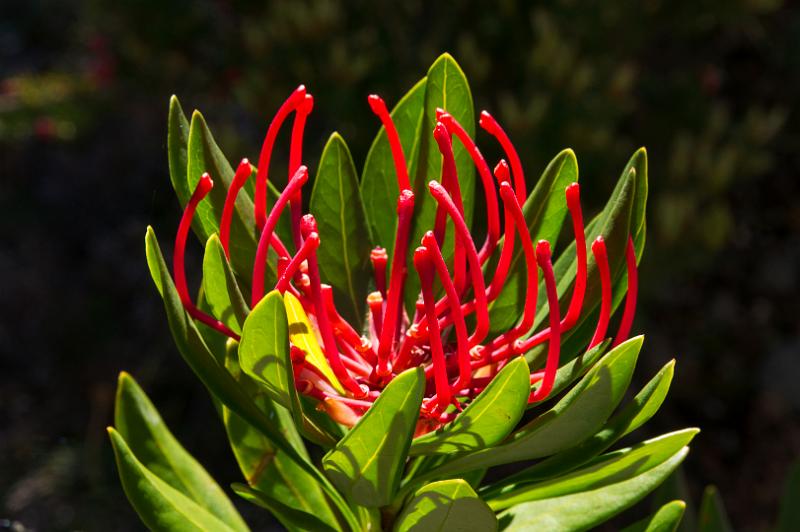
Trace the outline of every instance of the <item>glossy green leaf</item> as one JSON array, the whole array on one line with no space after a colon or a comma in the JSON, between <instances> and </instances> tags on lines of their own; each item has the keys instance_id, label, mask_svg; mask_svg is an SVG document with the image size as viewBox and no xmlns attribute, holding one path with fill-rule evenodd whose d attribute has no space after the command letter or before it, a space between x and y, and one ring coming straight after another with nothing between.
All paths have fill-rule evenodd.
<instances>
[{"instance_id":1,"label":"glossy green leaf","mask_svg":"<svg viewBox=\"0 0 800 532\"><path fill-rule=\"evenodd\" d=\"M271 496L242 484L234 483L231 487L236 493L244 499L250 502L268 510L291 532L298 531L319 531L321 532L333 531L337 530L321 520L312 512L300 510L286 504L280 500Z\"/></svg>"},{"instance_id":2,"label":"glossy green leaf","mask_svg":"<svg viewBox=\"0 0 800 532\"><path fill-rule=\"evenodd\" d=\"M241 334L241 329L248 314L249 309L240 290L238 283L225 254L224 250L217 235L213 234L207 239L203 263L203 276L202 283L204 296L212 314L237 334Z\"/></svg>"},{"instance_id":3,"label":"glossy green leaf","mask_svg":"<svg viewBox=\"0 0 800 532\"><path fill-rule=\"evenodd\" d=\"M384 506L390 502L399 482L418 417L424 390L424 373L421 367L403 372L393 379L359 421L332 450L327 453L322 460L323 468L336 487L351 501L362 506L373 507Z\"/></svg>"},{"instance_id":4,"label":"glossy green leaf","mask_svg":"<svg viewBox=\"0 0 800 532\"><path fill-rule=\"evenodd\" d=\"M523 213L533 242L543 239L549 241L554 248L567 213L565 190L571 183L578 181L578 166L574 152L569 148L559 153L548 165L534 188L523 205ZM501 333L514 325L522 314L525 302L527 266L524 259L524 255L518 236L515 242L515 249L506 283L502 292L490 305L490 316L491 332L495 334Z\"/></svg>"},{"instance_id":5,"label":"glossy green leaf","mask_svg":"<svg viewBox=\"0 0 800 532\"><path fill-rule=\"evenodd\" d=\"M207 347L196 327L183 308L171 277L165 263L152 228L148 227L146 238L146 250L148 265L164 300L168 323L178 349L184 359L213 396L269 439L276 448L283 451L302 468L321 483L322 487L352 528L358 528L357 520L339 494L335 491L326 478L307 460L296 451L286 438L256 406L227 370L218 363Z\"/></svg>"},{"instance_id":6,"label":"glossy green leaf","mask_svg":"<svg viewBox=\"0 0 800 532\"><path fill-rule=\"evenodd\" d=\"M611 342L607 340L599 344L575 358L562 365L557 371L549 397L555 397L580 378L602 357ZM531 391L537 390L541 385L541 381L531 385ZM533 409L539 404L527 405Z\"/></svg>"},{"instance_id":7,"label":"glossy green leaf","mask_svg":"<svg viewBox=\"0 0 800 532\"><path fill-rule=\"evenodd\" d=\"M492 446L503 440L513 429L521 418L525 410L530 389L530 376L527 363L522 357L518 357L504 367L482 392L467 407L455 420L436 431L429 433L414 440L409 453L415 455L454 453L477 450Z\"/></svg>"},{"instance_id":8,"label":"glossy green leaf","mask_svg":"<svg viewBox=\"0 0 800 532\"><path fill-rule=\"evenodd\" d=\"M187 177L187 149L190 125L176 96L174 94L170 99L168 121L168 131L167 144L170 179L181 206L185 205L193 192L189 189Z\"/></svg>"},{"instance_id":9,"label":"glossy green leaf","mask_svg":"<svg viewBox=\"0 0 800 532\"><path fill-rule=\"evenodd\" d=\"M498 516L501 530L507 531L548 530L586 530L603 522L639 501L662 482L684 460L689 448L684 448L659 465L639 475L627 480L588 491L520 504L502 512Z\"/></svg>"},{"instance_id":10,"label":"glossy green leaf","mask_svg":"<svg viewBox=\"0 0 800 532\"><path fill-rule=\"evenodd\" d=\"M487 500L493 511L499 511L524 502L545 499L598 488L610 484L630 479L662 463L689 443L699 431L698 429L684 429L643 442L633 447L601 456L588 465L571 473L528 485Z\"/></svg>"},{"instance_id":11,"label":"glossy green leaf","mask_svg":"<svg viewBox=\"0 0 800 532\"><path fill-rule=\"evenodd\" d=\"M223 406L223 418L234 454L245 478L252 488L271 498L279 500L291 507L312 513L332 527L337 525L337 520L326 499L318 482L282 451L276 449L272 443L245 421ZM303 458L310 459L299 433L303 425L296 424L292 413L270 399L262 386L240 371L236 342L229 340L226 358L226 367L259 407L273 422Z\"/></svg>"},{"instance_id":12,"label":"glossy green leaf","mask_svg":"<svg viewBox=\"0 0 800 532\"><path fill-rule=\"evenodd\" d=\"M777 528L777 532L787 532L800 530L800 507L797 503L800 499L800 461L796 461L790 468L787 475L781 500Z\"/></svg>"},{"instance_id":13,"label":"glossy green leaf","mask_svg":"<svg viewBox=\"0 0 800 532\"><path fill-rule=\"evenodd\" d=\"M115 427L139 462L154 475L189 498L235 530L247 530L246 525L227 496L207 472L183 447L170 432L155 407L144 392L129 374L122 372L119 376L115 405Z\"/></svg>"},{"instance_id":14,"label":"glossy green leaf","mask_svg":"<svg viewBox=\"0 0 800 532\"><path fill-rule=\"evenodd\" d=\"M455 474L476 469L548 456L579 443L593 434L603 425L622 398L629 384L643 339L638 336L619 345L599 361L555 406L515 432L501 445L457 457L452 461L426 474L424 478Z\"/></svg>"},{"instance_id":15,"label":"glossy green leaf","mask_svg":"<svg viewBox=\"0 0 800 532\"><path fill-rule=\"evenodd\" d=\"M424 114L421 130L420 157L416 175L410 175L415 195L415 213L409 245L408 270L413 273L413 252L425 232L433 228L437 203L428 191L428 181L433 180L441 181L441 170L442 158L432 134L436 121L436 108L443 109L456 119L474 139L475 129L475 116L472 96L467 79L461 68L450 54L444 53L430 66L427 75L427 84L425 93ZM475 168L470 156L458 140L454 140L453 148L464 210L464 215L468 228L471 224L475 200ZM409 275L406 282L405 303L407 309L411 315L419 292L419 279L414 275ZM442 251L446 258L453 255L453 228L450 222Z\"/></svg>"},{"instance_id":16,"label":"glossy green leaf","mask_svg":"<svg viewBox=\"0 0 800 532\"><path fill-rule=\"evenodd\" d=\"M124 438L114 429L109 426L108 431L112 444L122 485L129 500L139 516L147 527L153 530L202 531L212 530L232 532L236 530L248 530L247 526L233 527L223 521L147 469L136 457L128 446Z\"/></svg>"},{"instance_id":17,"label":"glossy green leaf","mask_svg":"<svg viewBox=\"0 0 800 532\"><path fill-rule=\"evenodd\" d=\"M497 521L493 512L477 495L467 482L461 479L454 479L430 483L422 487L414 494L414 498L406 505L394 524L393 531L398 532L458 531L481 531L491 532L497 529Z\"/></svg>"},{"instance_id":18,"label":"glossy green leaf","mask_svg":"<svg viewBox=\"0 0 800 532\"><path fill-rule=\"evenodd\" d=\"M344 317L360 329L364 315L371 268L369 259L370 249L370 238L360 194L357 174L350 152L345 142L338 133L333 133L323 150L310 200L310 210L317 220L320 238L320 246L317 251L322 278L332 286L337 307Z\"/></svg>"},{"instance_id":19,"label":"glossy green leaf","mask_svg":"<svg viewBox=\"0 0 800 532\"><path fill-rule=\"evenodd\" d=\"M698 519L698 532L732 532L732 528L723 503L721 498L715 486L707 486L704 491Z\"/></svg>"},{"instance_id":20,"label":"glossy green leaf","mask_svg":"<svg viewBox=\"0 0 800 532\"><path fill-rule=\"evenodd\" d=\"M622 532L674 532L678 527L684 514L686 506L685 502L680 500L676 500L668 503L659 508L657 512L646 518L623 529Z\"/></svg>"},{"instance_id":21,"label":"glossy green leaf","mask_svg":"<svg viewBox=\"0 0 800 532\"><path fill-rule=\"evenodd\" d=\"M393 251L397 219L396 207L399 191L393 159L385 128L381 127L370 148L364 166L360 187L366 218L370 226L374 244L385 248L391 257ZM408 168L408 174L412 180L417 172L420 149L427 78L423 78L402 97L390 113L397 130Z\"/></svg>"},{"instance_id":22,"label":"glossy green leaf","mask_svg":"<svg viewBox=\"0 0 800 532\"><path fill-rule=\"evenodd\" d=\"M554 477L579 467L608 448L621 438L639 427L652 417L662 404L667 394L674 372L674 361L671 361L660 370L642 389L632 400L610 418L599 432L581 443L537 463L504 479L495 485L486 487L481 490L481 496L492 497L528 483Z\"/></svg>"}]
</instances>

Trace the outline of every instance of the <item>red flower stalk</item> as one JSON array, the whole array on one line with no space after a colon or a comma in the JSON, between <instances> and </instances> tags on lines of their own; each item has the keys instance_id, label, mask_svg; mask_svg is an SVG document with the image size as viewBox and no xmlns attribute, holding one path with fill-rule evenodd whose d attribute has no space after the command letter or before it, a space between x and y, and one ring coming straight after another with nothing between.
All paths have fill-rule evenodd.
<instances>
[{"instance_id":1,"label":"red flower stalk","mask_svg":"<svg viewBox=\"0 0 800 532\"><path fill-rule=\"evenodd\" d=\"M397 215L392 256L379 246L369 252L376 289L366 297L367 321L363 334L338 313L332 287L323 284L317 253L321 240L314 215L302 215L302 188L308 179L308 169L302 165L303 132L314 101L301 85L280 107L266 134L256 170L243 158L227 191L219 228L220 242L230 258L231 226L237 198L251 174L256 171L255 228L258 239L252 273L251 308L264 297L267 267L275 258L267 252L271 246L277 254L277 292L293 294L318 346L291 344L290 354L297 391L320 402L319 407L340 423L352 425L360 418L394 376L411 366L424 366L427 382L418 433L437 428L458 416L461 409L482 391L509 359L548 341L546 360L530 374L532 404L551 396L560 360L562 334L576 327L589 311L583 307L588 283L587 248L579 185L573 182L564 192L575 244L575 278L566 312L561 315L550 244L530 233L525 209L526 185L519 155L500 125L486 112L481 113L480 126L499 142L509 163L502 159L491 173L475 142L453 116L441 110L432 136L442 156L441 182L429 181L428 191L436 202L435 218L420 242L410 242L415 202L399 134L383 100L374 94L367 101L385 128L398 184ZM177 233L173 263L176 289L189 316L231 338L240 338L224 324L196 307L189 296L184 270L184 246L196 209L213 185L209 176L204 173L187 204ZM480 176L487 207L487 235L479 250L465 220L458 170L453 153L453 135L466 148ZM291 136L288 183L269 210L266 205L268 167L278 131L291 113L295 113ZM508 277L524 271L526 285L521 316L508 331L491 331L489 304L506 295ZM592 348L605 339L612 311L611 273L605 243L601 235L591 245L600 281L601 296L598 323L587 347ZM635 246L631 237L626 247L627 295L614 346L628 338L635 312L638 287ZM404 312L408 250L419 243L413 254L414 273L419 276L421 289L413 320ZM285 209L289 208L294 253L290 253L274 232ZM541 269L548 320L535 331ZM454 229L452 256L442 254L448 225ZM504 207L502 221L497 193ZM474 315L472 331L466 317Z\"/></svg>"}]
</instances>

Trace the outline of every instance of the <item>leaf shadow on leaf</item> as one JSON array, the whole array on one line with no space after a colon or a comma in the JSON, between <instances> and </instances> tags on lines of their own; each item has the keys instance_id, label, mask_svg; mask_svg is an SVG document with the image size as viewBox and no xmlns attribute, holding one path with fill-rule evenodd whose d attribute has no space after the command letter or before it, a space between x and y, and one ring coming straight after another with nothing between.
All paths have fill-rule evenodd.
<instances>
[{"instance_id":1,"label":"leaf shadow on leaf","mask_svg":"<svg viewBox=\"0 0 800 532\"><path fill-rule=\"evenodd\" d=\"M427 492L414 499L414 505L420 507L426 507L428 502L434 506L429 510L407 530L412 531L443 530L444 525L451 525L448 521L451 515L456 519L462 519L467 515L474 513L473 507L476 503L480 503L479 499L472 497L449 497L443 494L434 492ZM477 526L477 522L472 524Z\"/></svg>"},{"instance_id":2,"label":"leaf shadow on leaf","mask_svg":"<svg viewBox=\"0 0 800 532\"><path fill-rule=\"evenodd\" d=\"M446 444L448 448L456 448L452 451L448 451L448 454L465 452L486 447L488 442L478 433L470 430L474 424L472 419L468 417L463 417L459 423L459 428L455 430L450 430L447 434L447 440L440 443ZM458 441L465 436L473 441ZM435 444L429 444L431 449L435 449ZM449 427L447 424L441 428ZM427 452L434 452L433 450Z\"/></svg>"}]
</instances>

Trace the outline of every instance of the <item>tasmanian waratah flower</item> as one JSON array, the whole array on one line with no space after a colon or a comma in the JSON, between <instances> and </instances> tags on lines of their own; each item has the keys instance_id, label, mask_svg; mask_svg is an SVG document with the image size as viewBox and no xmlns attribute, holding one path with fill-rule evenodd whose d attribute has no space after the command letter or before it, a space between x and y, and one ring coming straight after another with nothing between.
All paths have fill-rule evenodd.
<instances>
[{"instance_id":1,"label":"tasmanian waratah flower","mask_svg":"<svg viewBox=\"0 0 800 532\"><path fill-rule=\"evenodd\" d=\"M644 249L648 159L643 148L631 158L602 210L584 222L575 154L566 149L557 155L536 181L524 173L521 154L499 122L485 110L476 121L466 76L446 53L390 112L381 96L365 98L380 127L359 176L344 138L332 133L318 160L307 158L302 141L307 122L312 125L314 100L303 85L294 90L271 118L258 158L230 165L198 111L188 120L174 97L170 105L168 147L171 181L183 208L170 269L151 227L146 236L147 265L164 303L171 333L183 358L210 392L245 482L231 487L239 496L267 509L289 530L586 530L642 499L680 465L696 429L684 429L610 453L607 449L647 421L661 406L673 375L671 361L622 407L644 338L629 338L636 307L637 263ZM135 509L150 529L248 530L225 493L171 435L152 404L128 374L119 378L114 427L109 429L123 486ZM205 244L200 290L190 287L185 270L185 251L190 230ZM668 529L680 519L683 503L670 502L652 517ZM288 160L286 175L276 179L273 160ZM493 469L504 464L517 464L515 473ZM488 162L477 146L496 155Z\"/></svg>"},{"instance_id":2,"label":"tasmanian waratah flower","mask_svg":"<svg viewBox=\"0 0 800 532\"><path fill-rule=\"evenodd\" d=\"M587 280L587 247L578 183L572 183L563 190L573 229L577 270L567 311L561 317L550 245L546 239L534 242L521 208L527 196L525 177L518 152L499 123L486 111L481 112L479 126L499 142L507 157L496 163L493 173L474 141L457 120L443 109L437 109L435 126L430 134L442 156L441 181L430 180L425 190L412 191L408 173L408 165L395 124L381 96L369 95L367 103L383 124L390 145L399 192L395 203L383 206L398 212L392 257L380 246L370 252L375 290L366 297L369 318L363 334L338 312L331 288L321 276L317 253L321 240L314 214L303 214L303 188L310 174L302 162L303 131L314 100L302 85L287 98L269 125L255 171L247 158L242 160L228 189L219 223L219 241L230 258L230 228L237 198L252 175L256 181L253 217L258 240L251 276L251 307L256 307L265 295L265 276L271 247L278 277L273 287L311 324L312 337L325 357L315 357L292 341L291 357L296 389L315 400L339 422L352 426L396 375L411 367L424 367L426 384L417 433L424 433L454 419L513 357L526 353L544 342L548 345L545 367L530 374L530 384L541 383L530 393L529 404L548 398L558 369L562 336L575 326L582 312ZM213 175L203 173L186 205L176 239L173 261L175 284L185 309L193 318L238 342L240 336L216 318L198 309L192 301L184 273L184 249L195 210L214 186ZM503 292L514 251L521 248L524 257L525 283L524 309L518 323L501 333L490 334L489 305ZM464 145L480 177L486 208L486 236L478 243L465 222L460 183L453 151L454 141ZM602 234L590 244L601 282L600 314L588 347L593 348L607 337L613 294L606 247ZM293 113L288 182L271 207L266 206L270 164L278 131ZM628 338L636 304L636 257L631 237L627 244L627 302L612 346ZM416 195L428 193L437 201L435 220L419 242L411 241ZM421 288L415 308L409 313L402 303L407 276L417 275ZM534 332L540 286L539 271L543 280L550 326ZM285 244L276 233L277 223L286 210L290 214L291 242ZM447 260L442 250L449 230L455 243L452 260ZM413 248L413 270L408 266L407 251Z\"/></svg>"}]
</instances>

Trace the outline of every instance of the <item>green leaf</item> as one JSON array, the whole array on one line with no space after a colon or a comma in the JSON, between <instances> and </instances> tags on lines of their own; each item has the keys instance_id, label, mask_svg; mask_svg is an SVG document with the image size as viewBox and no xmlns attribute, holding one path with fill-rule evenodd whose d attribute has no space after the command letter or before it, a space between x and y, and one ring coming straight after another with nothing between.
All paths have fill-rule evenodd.
<instances>
[{"instance_id":1,"label":"green leaf","mask_svg":"<svg viewBox=\"0 0 800 532\"><path fill-rule=\"evenodd\" d=\"M310 210L317 219L321 244L317 252L322 277L332 286L337 307L348 320L360 329L364 317L367 291L371 268L369 260L370 240L359 189L358 179L352 157L346 143L338 133L332 133L323 151L310 200Z\"/></svg>"},{"instance_id":2,"label":"green leaf","mask_svg":"<svg viewBox=\"0 0 800 532\"><path fill-rule=\"evenodd\" d=\"M237 334L241 334L241 329L250 310L247 305L241 292L237 281L228 261L223 248L216 234L212 234L207 241L203 262L203 276L202 283L204 296L212 314Z\"/></svg>"},{"instance_id":3,"label":"green leaf","mask_svg":"<svg viewBox=\"0 0 800 532\"><path fill-rule=\"evenodd\" d=\"M604 341L558 368L549 397L555 397L581 377L602 357L611 341ZM537 390L543 382L539 381L531 386L531 391ZM535 408L538 404L528 405L531 408Z\"/></svg>"},{"instance_id":4,"label":"green leaf","mask_svg":"<svg viewBox=\"0 0 800 532\"><path fill-rule=\"evenodd\" d=\"M291 532L296 531L317 531L324 532L337 530L328 524L322 521L312 513L294 508L285 504L276 498L242 484L235 483L230 487L240 496L244 499L250 502L268 510Z\"/></svg>"},{"instance_id":5,"label":"green leaf","mask_svg":"<svg viewBox=\"0 0 800 532\"><path fill-rule=\"evenodd\" d=\"M698 532L732 532L732 528L721 498L715 486L707 486L704 491L698 519Z\"/></svg>"},{"instance_id":6,"label":"green leaf","mask_svg":"<svg viewBox=\"0 0 800 532\"><path fill-rule=\"evenodd\" d=\"M415 493L414 497L405 507L395 523L393 530L399 532L455 531L485 531L489 532L497 530L497 521L492 511L477 495L467 482L461 479L454 479L430 483L424 486Z\"/></svg>"},{"instance_id":7,"label":"green leaf","mask_svg":"<svg viewBox=\"0 0 800 532\"><path fill-rule=\"evenodd\" d=\"M170 99L168 122L168 131L167 144L170 179L181 206L186 206L193 191L189 189L187 177L187 147L189 135L189 123L177 98L174 94Z\"/></svg>"},{"instance_id":8,"label":"green leaf","mask_svg":"<svg viewBox=\"0 0 800 532\"><path fill-rule=\"evenodd\" d=\"M588 465L571 473L536 483L531 484L487 500L493 511L500 511L524 502L545 499L598 488L610 484L630 479L662 463L689 443L699 431L698 429L684 429L643 442L633 447L601 456Z\"/></svg>"},{"instance_id":9,"label":"green leaf","mask_svg":"<svg viewBox=\"0 0 800 532\"><path fill-rule=\"evenodd\" d=\"M534 188L523 205L523 213L533 242L543 239L549 241L554 248L567 212L565 192L566 186L578 181L578 166L574 152L569 148L559 153L548 165ZM502 292L489 306L490 314L491 334L498 334L512 327L522 314L525 302L527 265L525 263L523 251L517 238L515 248L507 280Z\"/></svg>"},{"instance_id":10,"label":"green leaf","mask_svg":"<svg viewBox=\"0 0 800 532\"><path fill-rule=\"evenodd\" d=\"M115 426L120 435L128 444L130 451L143 466L160 479L191 499L234 530L248 530L246 525L227 496L205 469L187 452L175 438L164 423L159 413L144 392L129 374L122 372L119 376L115 405Z\"/></svg>"},{"instance_id":11,"label":"green leaf","mask_svg":"<svg viewBox=\"0 0 800 532\"><path fill-rule=\"evenodd\" d=\"M273 291L264 297L247 317L238 351L239 361L242 370L261 385L277 404L287 409L296 422L298 427L305 436L316 443L328 447L335 445L337 439L318 423L314 421L322 416L314 410L305 409L296 389L289 351L290 326L283 298L279 292Z\"/></svg>"},{"instance_id":12,"label":"green leaf","mask_svg":"<svg viewBox=\"0 0 800 532\"><path fill-rule=\"evenodd\" d=\"M429 433L414 440L410 450L410 455L445 454L476 450L492 446L503 440L513 429L521 418L525 410L530 389L530 376L527 363L522 357L518 357L503 368L500 372L454 421L434 432Z\"/></svg>"},{"instance_id":13,"label":"green leaf","mask_svg":"<svg viewBox=\"0 0 800 532\"><path fill-rule=\"evenodd\" d=\"M211 394L223 404L246 421L270 440L276 448L283 451L301 467L318 481L352 528L357 529L358 524L352 512L324 475L294 449L290 442L256 406L227 370L218 363L207 347L196 327L183 308L165 263L152 228L148 227L146 238L146 249L148 264L153 275L160 275L156 285L162 293L168 320L169 327L181 355Z\"/></svg>"},{"instance_id":14,"label":"green leaf","mask_svg":"<svg viewBox=\"0 0 800 532\"><path fill-rule=\"evenodd\" d=\"M661 506L656 513L634 524L624 528L622 532L674 532L677 528L684 514L686 506L686 502L679 500L675 500Z\"/></svg>"},{"instance_id":15,"label":"green leaf","mask_svg":"<svg viewBox=\"0 0 800 532\"><path fill-rule=\"evenodd\" d=\"M200 531L215 530L223 531L248 530L246 526L233 528L147 469L134 455L121 435L113 428L109 427L108 431L114 451L122 485L130 502L146 526L152 530Z\"/></svg>"},{"instance_id":16,"label":"green leaf","mask_svg":"<svg viewBox=\"0 0 800 532\"><path fill-rule=\"evenodd\" d=\"M796 461L791 467L787 476L781 501L777 529L778 532L787 532L800 530L800 507L797 503L800 499L800 461Z\"/></svg>"},{"instance_id":17,"label":"green leaf","mask_svg":"<svg viewBox=\"0 0 800 532\"><path fill-rule=\"evenodd\" d=\"M413 273L413 252L425 232L433 228L437 203L428 191L428 181L433 180L441 181L441 171L442 157L431 134L436 124L436 108L442 108L457 120L469 135L474 137L475 123L473 100L465 74L450 54L444 53L429 68L425 93L424 114L421 131L420 156L416 176L410 174L415 195L415 211L408 251L408 270ZM464 215L468 228L471 224L475 198L475 168L471 158L461 143L456 140L452 143L464 209ZM409 314L413 314L414 306L419 293L419 279L414 275L409 275L406 282L405 295L405 304ZM453 255L453 226L449 222L445 244L441 247L446 259Z\"/></svg>"},{"instance_id":18,"label":"green leaf","mask_svg":"<svg viewBox=\"0 0 800 532\"><path fill-rule=\"evenodd\" d=\"M424 373L421 367L402 372L390 382L375 402L359 421L332 450L327 453L322 460L323 468L337 488L351 501L362 506L373 507L384 506L390 502L399 482L418 417L424 390Z\"/></svg>"},{"instance_id":19,"label":"green leaf","mask_svg":"<svg viewBox=\"0 0 800 532\"><path fill-rule=\"evenodd\" d=\"M381 127L371 146L365 161L360 188L366 218L370 226L374 244L385 248L390 257L393 251L397 220L396 206L399 192L393 159L385 128ZM427 78L423 78L401 98L392 111L391 115L399 136L408 167L408 173L411 179L416 175L422 137L422 128Z\"/></svg>"},{"instance_id":20,"label":"green leaf","mask_svg":"<svg viewBox=\"0 0 800 532\"><path fill-rule=\"evenodd\" d=\"M525 484L557 476L579 467L608 448L621 438L639 427L653 416L665 399L674 373L674 361L671 361L660 370L625 407L621 409L610 418L599 432L583 442L537 463L504 479L496 485L484 487L480 494L486 498L495 496Z\"/></svg>"},{"instance_id":21,"label":"green leaf","mask_svg":"<svg viewBox=\"0 0 800 532\"><path fill-rule=\"evenodd\" d=\"M585 530L594 527L639 501L663 481L684 460L689 448L684 448L663 463L631 479L588 491L520 504L497 515L501 530L507 531L538 530Z\"/></svg>"},{"instance_id":22,"label":"green leaf","mask_svg":"<svg viewBox=\"0 0 800 532\"><path fill-rule=\"evenodd\" d=\"M550 410L544 413L511 435L506 442L498 446L464 455L426 474L424 478L434 478L491 466L549 456L578 443L595 433L607 419L622 398L628 386L643 340L641 336L624 342L611 351L593 367L581 381Z\"/></svg>"}]
</instances>

